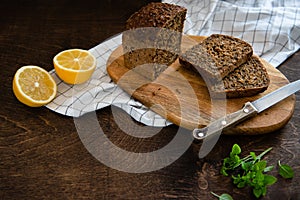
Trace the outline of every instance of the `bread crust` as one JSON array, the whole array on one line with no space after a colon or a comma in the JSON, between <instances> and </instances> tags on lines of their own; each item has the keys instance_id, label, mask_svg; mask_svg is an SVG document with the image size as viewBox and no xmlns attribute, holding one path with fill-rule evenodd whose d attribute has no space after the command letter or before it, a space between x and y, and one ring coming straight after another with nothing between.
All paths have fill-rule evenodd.
<instances>
[{"instance_id":1,"label":"bread crust","mask_svg":"<svg viewBox=\"0 0 300 200\"><path fill-rule=\"evenodd\" d=\"M178 13L182 13L182 12L186 14L187 10L186 8L177 5L166 3L156 2L152 2L143 7L139 10L130 16L126 22L126 30L144 27L158 27L165 28L169 21L171 21ZM179 31L183 28L179 26L178 31Z\"/></svg>"},{"instance_id":2,"label":"bread crust","mask_svg":"<svg viewBox=\"0 0 300 200\"><path fill-rule=\"evenodd\" d=\"M126 28L130 31L125 31L122 36L122 44L124 52L124 64L127 68L135 70L138 73L151 80L155 80L166 68L176 60L180 52L181 46L181 41L184 22L187 10L186 8L176 5L165 3L150 3L132 15L126 22ZM142 65L145 67L138 67Z\"/></svg>"},{"instance_id":3,"label":"bread crust","mask_svg":"<svg viewBox=\"0 0 300 200\"><path fill-rule=\"evenodd\" d=\"M267 89L270 83L270 79L266 69L263 64L260 60L258 56L253 55L247 62L243 64L228 75L223 79L224 88L227 98L232 98L247 97L255 95L264 91ZM222 92L221 90L215 90L215 92Z\"/></svg>"}]
</instances>

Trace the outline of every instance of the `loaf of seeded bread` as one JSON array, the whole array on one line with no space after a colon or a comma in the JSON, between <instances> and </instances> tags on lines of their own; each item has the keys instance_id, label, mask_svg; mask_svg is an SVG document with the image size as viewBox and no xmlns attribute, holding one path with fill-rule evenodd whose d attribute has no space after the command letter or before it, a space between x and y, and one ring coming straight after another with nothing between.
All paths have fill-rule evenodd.
<instances>
[{"instance_id":1,"label":"loaf of seeded bread","mask_svg":"<svg viewBox=\"0 0 300 200\"><path fill-rule=\"evenodd\" d=\"M200 70L200 73L204 72L203 73L213 77L218 75L223 78L235 69L245 62L252 56L253 52L251 45L244 41L238 38L232 37L227 35L217 34L213 34L208 37L202 42L196 45L187 51L179 57L179 61L184 66L189 68L194 69ZM206 65L202 64L203 60L199 60L199 56L208 59L210 63Z\"/></svg>"},{"instance_id":2,"label":"loaf of seeded bread","mask_svg":"<svg viewBox=\"0 0 300 200\"><path fill-rule=\"evenodd\" d=\"M159 75L162 72L171 64L176 60L180 52L181 40L181 36L183 29L187 9L180 6L166 3L150 3L135 13L127 20L126 25L127 32L126 30L122 36L122 43L124 54L124 64L127 68L132 69L151 80L155 80Z\"/></svg>"},{"instance_id":3,"label":"loaf of seeded bread","mask_svg":"<svg viewBox=\"0 0 300 200\"><path fill-rule=\"evenodd\" d=\"M221 88L215 87L211 90L217 93L222 92L226 93L227 98L232 98L247 97L255 95L264 91L268 88L270 81L269 76L266 69L262 63L257 56L252 56L247 62L243 64L232 72L223 78L223 87Z\"/></svg>"}]
</instances>

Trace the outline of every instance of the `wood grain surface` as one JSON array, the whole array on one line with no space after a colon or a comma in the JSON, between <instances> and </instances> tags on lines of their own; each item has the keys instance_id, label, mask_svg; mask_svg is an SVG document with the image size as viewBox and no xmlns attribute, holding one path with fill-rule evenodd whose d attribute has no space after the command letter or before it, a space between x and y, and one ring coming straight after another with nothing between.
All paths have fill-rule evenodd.
<instances>
[{"instance_id":1,"label":"wood grain surface","mask_svg":"<svg viewBox=\"0 0 300 200\"><path fill-rule=\"evenodd\" d=\"M111 78L116 83L129 94L136 99L170 121L179 126L192 130L198 127L204 127L211 121L225 115L236 111L242 108L245 103L249 101L253 101L289 83L287 79L281 72L265 61L261 59L268 72L270 79L270 85L266 91L260 94L251 97L228 99L224 98L220 99L215 99L210 95L206 85L200 74L196 74L192 71L186 69L179 64L178 59L154 81L152 82L142 75L125 67L122 48L121 46L112 53L109 59L107 66L107 71ZM293 113L295 104L295 96L293 95L267 110L248 120L243 123L225 131L224 134L260 134L273 132L285 126L288 121L291 117ZM196 44L202 41L205 37L197 36L184 36L182 40L182 49L187 49ZM146 66L138 66L141 68Z\"/></svg>"},{"instance_id":2,"label":"wood grain surface","mask_svg":"<svg viewBox=\"0 0 300 200\"><path fill-rule=\"evenodd\" d=\"M38 108L30 108L18 102L12 91L12 82L14 74L20 66L31 64L39 65L49 71L53 69L52 57L62 50L77 47L89 49L104 41L112 36L125 30L125 21L134 12L150 1L144 0L137 1L127 0L94 0L78 1L62 0L58 1L46 0L2 0L0 6L0 50L1 54L0 103L0 199L10 200L27 199L33 200L50 199L132 199L216 199L210 192L231 194L235 200L242 199L256 199L248 188L242 189L237 189L228 177L221 176L219 172L223 158L228 155L233 144L237 143L241 146L244 156L251 151L259 153L268 148L274 148L265 157L269 164L276 167L269 173L277 177L277 183L269 187L266 195L262 200L285 199L296 200L300 199L300 139L300 93L296 93L296 102L293 116L284 127L270 134L251 136L232 136L222 135L213 150L204 159L199 159L198 154L201 143L194 142L178 160L162 169L151 172L138 174L122 172L111 168L100 162L91 155L83 145L78 135L73 118L64 116L51 111L44 107ZM172 141L178 130L178 126L174 125L163 128L150 128L158 133L151 138L138 138L131 135L136 135L149 128L135 122L121 109L114 107L107 107L96 112L96 116L103 131L112 143L123 149L134 152L151 152L161 148ZM297 52L278 68L291 82L300 78L300 52ZM293 167L295 174L294 179L286 180L278 176L276 164L278 160ZM116 122L116 117L121 118L122 126Z\"/></svg>"}]
</instances>

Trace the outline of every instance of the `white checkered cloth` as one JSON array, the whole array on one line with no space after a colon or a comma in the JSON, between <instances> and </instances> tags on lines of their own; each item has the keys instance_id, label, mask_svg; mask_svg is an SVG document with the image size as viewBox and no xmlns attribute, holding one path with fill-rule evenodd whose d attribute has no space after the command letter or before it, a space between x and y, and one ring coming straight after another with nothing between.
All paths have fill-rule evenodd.
<instances>
[{"instance_id":1,"label":"white checkered cloth","mask_svg":"<svg viewBox=\"0 0 300 200\"><path fill-rule=\"evenodd\" d=\"M209 35L213 33L218 33L235 36L249 42L253 47L254 53L265 59L275 67L277 67L292 54L299 50L300 44L300 2L288 0L275 1L243 0L230 0L226 1L212 0L164 0L163 2L175 4L183 6L188 9L187 17L184 28L184 33L194 35ZM126 93L112 82L106 71L106 63L109 56L121 43L121 35L117 35L100 44L89 50L97 59L97 67L91 79L86 83L79 85L67 85L58 78L53 70L51 73L57 83L58 87L57 97L50 103L46 107L58 113L69 116L78 117L86 113L91 112L112 105L119 107L125 111L137 121L149 126L163 127L172 124L160 116L154 113L140 103L134 100Z\"/></svg>"},{"instance_id":2,"label":"white checkered cloth","mask_svg":"<svg viewBox=\"0 0 300 200\"><path fill-rule=\"evenodd\" d=\"M75 117L79 117L83 114L98 110L107 106L113 105L122 109L132 116L137 121L149 126L163 127L172 124L153 112L139 102L134 100L125 92L115 84L112 81L107 73L106 68L107 61L113 50L120 46L122 39L121 34L119 34L89 50L96 58L97 62L96 70L89 81L85 83L77 85L70 85L65 83L60 79L59 79L54 70L50 72L57 84L57 97L50 103L46 107L58 113L69 116Z\"/></svg>"},{"instance_id":3,"label":"white checkered cloth","mask_svg":"<svg viewBox=\"0 0 300 200\"><path fill-rule=\"evenodd\" d=\"M193 35L209 35L213 33L218 33L235 36L244 40L251 44L255 53L269 62L275 67L278 67L282 62L299 49L300 45L300 1L294 0L270 0L266 1L254 0L229 0L225 1L213 0L166 0L164 2L176 4L186 7L188 10L184 31L185 33Z\"/></svg>"}]
</instances>

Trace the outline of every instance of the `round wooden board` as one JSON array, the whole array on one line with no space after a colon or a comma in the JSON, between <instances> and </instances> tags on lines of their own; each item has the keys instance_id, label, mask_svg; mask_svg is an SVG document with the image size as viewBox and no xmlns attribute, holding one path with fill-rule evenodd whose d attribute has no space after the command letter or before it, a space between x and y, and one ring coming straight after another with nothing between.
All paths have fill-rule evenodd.
<instances>
[{"instance_id":1,"label":"round wooden board","mask_svg":"<svg viewBox=\"0 0 300 200\"><path fill-rule=\"evenodd\" d=\"M134 98L160 115L177 125L191 130L197 127L202 127L207 125L211 121L228 113L231 113L241 109L244 104L249 101L253 101L275 90L280 87L289 83L284 75L270 64L262 59L261 60L265 66L270 77L270 84L267 90L260 94L251 97L232 99L211 99L205 83L200 75L194 73L181 67L177 60L154 81L152 82L143 76L125 67L124 63L122 47L120 45L111 55L107 63L107 72L115 83ZM251 135L268 133L279 129L286 125L293 113L296 100L294 94L282 101L254 117L222 132L225 134L244 134ZM198 36L183 36L182 49L185 50L201 41L206 37Z\"/></svg>"}]
</instances>

